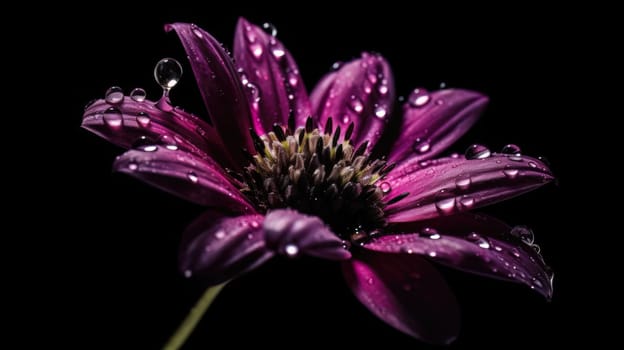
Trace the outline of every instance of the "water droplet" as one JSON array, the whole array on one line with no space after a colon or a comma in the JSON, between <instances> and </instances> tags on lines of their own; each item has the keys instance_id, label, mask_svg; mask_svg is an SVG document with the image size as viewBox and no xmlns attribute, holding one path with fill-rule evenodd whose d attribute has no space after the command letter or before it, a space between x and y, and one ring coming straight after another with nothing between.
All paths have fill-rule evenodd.
<instances>
[{"instance_id":1,"label":"water droplet","mask_svg":"<svg viewBox=\"0 0 624 350\"><path fill-rule=\"evenodd\" d=\"M142 102L145 100L146 96L146 92L144 89L140 88L136 88L132 90L130 94L131 99L137 102Z\"/></svg>"},{"instance_id":2,"label":"water droplet","mask_svg":"<svg viewBox=\"0 0 624 350\"><path fill-rule=\"evenodd\" d=\"M467 240L468 240L476 244L480 247L484 249L489 249L490 247L490 243L484 238L478 234L474 232L470 234L469 234L467 238Z\"/></svg>"},{"instance_id":3,"label":"water droplet","mask_svg":"<svg viewBox=\"0 0 624 350\"><path fill-rule=\"evenodd\" d=\"M391 185L387 182L382 182L379 187L383 193L387 193L391 191Z\"/></svg>"},{"instance_id":4,"label":"water droplet","mask_svg":"<svg viewBox=\"0 0 624 350\"><path fill-rule=\"evenodd\" d=\"M350 102L350 107L358 114L362 112L364 108L362 101L358 98L354 96L352 96L352 98Z\"/></svg>"},{"instance_id":5,"label":"water droplet","mask_svg":"<svg viewBox=\"0 0 624 350\"><path fill-rule=\"evenodd\" d=\"M512 179L516 178L518 175L520 170L512 168L508 166L503 170L503 173L507 178Z\"/></svg>"},{"instance_id":6,"label":"water droplet","mask_svg":"<svg viewBox=\"0 0 624 350\"><path fill-rule=\"evenodd\" d=\"M193 183L197 183L199 179L195 172L191 171L190 170L187 174L187 178Z\"/></svg>"},{"instance_id":7,"label":"water droplet","mask_svg":"<svg viewBox=\"0 0 624 350\"><path fill-rule=\"evenodd\" d=\"M156 65L154 71L154 75L156 82L164 89L162 90L168 91L172 88L178 83L181 78L183 71L181 64L176 60L172 58L162 58Z\"/></svg>"},{"instance_id":8,"label":"water droplet","mask_svg":"<svg viewBox=\"0 0 624 350\"><path fill-rule=\"evenodd\" d=\"M367 281L368 284L371 285L372 285L374 281L373 282L373 278L368 278Z\"/></svg>"},{"instance_id":9,"label":"water droplet","mask_svg":"<svg viewBox=\"0 0 624 350\"><path fill-rule=\"evenodd\" d=\"M331 70L335 71L341 68L341 67L343 63L339 61L335 62L334 62L331 67Z\"/></svg>"},{"instance_id":10,"label":"water droplet","mask_svg":"<svg viewBox=\"0 0 624 350\"><path fill-rule=\"evenodd\" d=\"M441 236L436 229L427 227L420 231L419 235L433 240L436 240L441 238Z\"/></svg>"},{"instance_id":11,"label":"water droplet","mask_svg":"<svg viewBox=\"0 0 624 350\"><path fill-rule=\"evenodd\" d=\"M410 94L408 98L408 102L412 107L419 108L424 106L430 101L430 97L428 91L424 89L420 88L418 88L413 90Z\"/></svg>"},{"instance_id":12,"label":"water droplet","mask_svg":"<svg viewBox=\"0 0 624 350\"><path fill-rule=\"evenodd\" d=\"M428 251L428 255L431 257L436 257L437 255L438 254L434 251L430 251L429 253Z\"/></svg>"},{"instance_id":13,"label":"water droplet","mask_svg":"<svg viewBox=\"0 0 624 350\"><path fill-rule=\"evenodd\" d=\"M349 123L350 119L350 117L346 114L345 114L342 119L342 122L345 124Z\"/></svg>"},{"instance_id":14,"label":"water droplet","mask_svg":"<svg viewBox=\"0 0 624 350\"><path fill-rule=\"evenodd\" d=\"M184 271L184 275L186 278L190 278L192 275L192 271L188 269Z\"/></svg>"},{"instance_id":15,"label":"water droplet","mask_svg":"<svg viewBox=\"0 0 624 350\"><path fill-rule=\"evenodd\" d=\"M259 225L258 221L252 220L254 221L251 221L250 225L252 226L250 227L257 228L259 227Z\"/></svg>"},{"instance_id":16,"label":"water droplet","mask_svg":"<svg viewBox=\"0 0 624 350\"><path fill-rule=\"evenodd\" d=\"M436 208L440 213L444 214L448 214L452 213L455 206L455 199L454 197L451 197L447 198L443 198L438 200L435 204Z\"/></svg>"},{"instance_id":17,"label":"water droplet","mask_svg":"<svg viewBox=\"0 0 624 350\"><path fill-rule=\"evenodd\" d=\"M421 154L428 152L430 150L431 146L427 139L417 138L416 139L412 147L415 152Z\"/></svg>"},{"instance_id":18,"label":"water droplet","mask_svg":"<svg viewBox=\"0 0 624 350\"><path fill-rule=\"evenodd\" d=\"M463 196L459 201L460 204L462 208L467 209L471 208L473 207L475 203L475 199L473 197L467 196Z\"/></svg>"},{"instance_id":19,"label":"water droplet","mask_svg":"<svg viewBox=\"0 0 624 350\"><path fill-rule=\"evenodd\" d=\"M512 161L521 162L523 161L523 159L520 154L516 154L508 156L508 159Z\"/></svg>"},{"instance_id":20,"label":"water droplet","mask_svg":"<svg viewBox=\"0 0 624 350\"><path fill-rule=\"evenodd\" d=\"M389 90L388 86L385 84L383 84L378 87L378 89L379 93L383 95L387 94Z\"/></svg>"},{"instance_id":21,"label":"water droplet","mask_svg":"<svg viewBox=\"0 0 624 350\"><path fill-rule=\"evenodd\" d=\"M275 44L271 51L273 55L277 60L281 60L284 56L286 52L283 46L279 44Z\"/></svg>"},{"instance_id":22,"label":"water droplet","mask_svg":"<svg viewBox=\"0 0 624 350\"><path fill-rule=\"evenodd\" d=\"M528 164L530 167L535 168L537 167L537 164L535 162L531 161L529 161Z\"/></svg>"},{"instance_id":23,"label":"water droplet","mask_svg":"<svg viewBox=\"0 0 624 350\"><path fill-rule=\"evenodd\" d=\"M123 119L120 110L115 107L110 107L105 111L103 115L103 119L107 126L111 128L116 129L121 127L123 123Z\"/></svg>"},{"instance_id":24,"label":"water droplet","mask_svg":"<svg viewBox=\"0 0 624 350\"><path fill-rule=\"evenodd\" d=\"M134 171L138 169L138 164L136 162L132 161L128 164L128 169L132 171Z\"/></svg>"},{"instance_id":25,"label":"water droplet","mask_svg":"<svg viewBox=\"0 0 624 350\"><path fill-rule=\"evenodd\" d=\"M298 85L299 79L296 73L291 72L289 73L288 74L288 80L289 84L293 87L295 87Z\"/></svg>"},{"instance_id":26,"label":"water droplet","mask_svg":"<svg viewBox=\"0 0 624 350\"><path fill-rule=\"evenodd\" d=\"M272 23L266 22L264 23L263 23L262 27L264 30L266 32L273 37L276 37L277 35L277 29Z\"/></svg>"},{"instance_id":27,"label":"water droplet","mask_svg":"<svg viewBox=\"0 0 624 350\"><path fill-rule=\"evenodd\" d=\"M136 120L139 125L144 128L147 128L151 123L151 119L147 113L145 112L139 112L136 117Z\"/></svg>"},{"instance_id":28,"label":"water droplet","mask_svg":"<svg viewBox=\"0 0 624 350\"><path fill-rule=\"evenodd\" d=\"M493 247L497 252L501 252L503 249L503 248L499 246L495 246Z\"/></svg>"},{"instance_id":29,"label":"water droplet","mask_svg":"<svg viewBox=\"0 0 624 350\"><path fill-rule=\"evenodd\" d=\"M521 151L520 147L514 144L507 144L502 148L501 153L506 154L520 154L521 152Z\"/></svg>"},{"instance_id":30,"label":"water droplet","mask_svg":"<svg viewBox=\"0 0 624 350\"><path fill-rule=\"evenodd\" d=\"M387 108L384 106L377 106L375 109L375 116L381 119L385 118L387 114Z\"/></svg>"},{"instance_id":31,"label":"water droplet","mask_svg":"<svg viewBox=\"0 0 624 350\"><path fill-rule=\"evenodd\" d=\"M299 249L296 245L292 244L289 244L285 246L285 252L289 257L293 257L297 255L299 253Z\"/></svg>"},{"instance_id":32,"label":"water droplet","mask_svg":"<svg viewBox=\"0 0 624 350\"><path fill-rule=\"evenodd\" d=\"M116 86L113 86L108 89L105 94L105 100L110 104L118 104L122 102L124 97L123 91L120 87Z\"/></svg>"},{"instance_id":33,"label":"water droplet","mask_svg":"<svg viewBox=\"0 0 624 350\"><path fill-rule=\"evenodd\" d=\"M439 87L441 89L445 89L447 85L446 84L445 82L440 82Z\"/></svg>"},{"instance_id":34,"label":"water droplet","mask_svg":"<svg viewBox=\"0 0 624 350\"><path fill-rule=\"evenodd\" d=\"M518 248L512 248L511 250L511 254L516 258L520 258L521 255L520 254L518 250L516 249Z\"/></svg>"},{"instance_id":35,"label":"water droplet","mask_svg":"<svg viewBox=\"0 0 624 350\"><path fill-rule=\"evenodd\" d=\"M142 148L143 151L148 152L154 152L159 148L155 145L147 145Z\"/></svg>"},{"instance_id":36,"label":"water droplet","mask_svg":"<svg viewBox=\"0 0 624 350\"><path fill-rule=\"evenodd\" d=\"M533 244L534 242L534 235L533 231L529 228L525 226L515 226L510 232L511 235L515 237L519 238L523 241L528 244Z\"/></svg>"},{"instance_id":37,"label":"water droplet","mask_svg":"<svg viewBox=\"0 0 624 350\"><path fill-rule=\"evenodd\" d=\"M470 160L487 158L491 156L491 151L486 147L482 145L476 144L474 144L469 147L468 148L465 153L466 158Z\"/></svg>"},{"instance_id":38,"label":"water droplet","mask_svg":"<svg viewBox=\"0 0 624 350\"><path fill-rule=\"evenodd\" d=\"M203 38L203 34L202 34L200 29L195 24L191 24L191 30L195 36L196 36L201 39Z\"/></svg>"},{"instance_id":39,"label":"water droplet","mask_svg":"<svg viewBox=\"0 0 624 350\"><path fill-rule=\"evenodd\" d=\"M256 85L252 83L248 83L247 86L251 99L251 100L253 103L257 103L261 100L260 91Z\"/></svg>"},{"instance_id":40,"label":"water droplet","mask_svg":"<svg viewBox=\"0 0 624 350\"><path fill-rule=\"evenodd\" d=\"M215 233L215 238L220 239L218 240L225 238L226 234L225 231L221 230L220 230Z\"/></svg>"},{"instance_id":41,"label":"water droplet","mask_svg":"<svg viewBox=\"0 0 624 350\"><path fill-rule=\"evenodd\" d=\"M463 174L465 175L461 175L456 178L455 182L457 189L461 190L465 190L469 188L471 184L471 176L468 174Z\"/></svg>"}]
</instances>

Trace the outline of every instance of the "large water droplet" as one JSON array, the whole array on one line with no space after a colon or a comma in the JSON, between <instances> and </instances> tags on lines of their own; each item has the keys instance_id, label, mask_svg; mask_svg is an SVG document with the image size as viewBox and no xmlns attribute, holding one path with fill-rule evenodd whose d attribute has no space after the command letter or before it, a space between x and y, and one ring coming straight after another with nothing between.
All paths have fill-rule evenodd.
<instances>
[{"instance_id":1,"label":"large water droplet","mask_svg":"<svg viewBox=\"0 0 624 350\"><path fill-rule=\"evenodd\" d=\"M453 197L449 197L451 198L446 198L440 199L435 203L436 209L443 214L448 214L452 213L455 206L455 198Z\"/></svg>"},{"instance_id":2,"label":"large water droplet","mask_svg":"<svg viewBox=\"0 0 624 350\"><path fill-rule=\"evenodd\" d=\"M290 257L295 257L299 252L299 248L294 244L287 244L284 249L286 254Z\"/></svg>"},{"instance_id":3,"label":"large water droplet","mask_svg":"<svg viewBox=\"0 0 624 350\"><path fill-rule=\"evenodd\" d=\"M413 90L410 94L408 98L408 102L412 107L419 108L425 106L430 101L430 97L428 91L424 89L420 88L418 88Z\"/></svg>"},{"instance_id":4,"label":"large water droplet","mask_svg":"<svg viewBox=\"0 0 624 350\"><path fill-rule=\"evenodd\" d=\"M462 196L459 201L460 204L462 208L467 209L471 208L473 207L475 203L475 199L473 197L469 196Z\"/></svg>"},{"instance_id":5,"label":"large water droplet","mask_svg":"<svg viewBox=\"0 0 624 350\"><path fill-rule=\"evenodd\" d=\"M422 154L427 152L430 150L431 146L428 140L421 138L416 138L412 146L412 149L417 153Z\"/></svg>"},{"instance_id":6,"label":"large water droplet","mask_svg":"<svg viewBox=\"0 0 624 350\"><path fill-rule=\"evenodd\" d=\"M468 148L465 153L466 158L470 160L487 158L491 156L491 151L486 147L482 145L476 144L474 144L469 147Z\"/></svg>"},{"instance_id":7,"label":"large water droplet","mask_svg":"<svg viewBox=\"0 0 624 350\"><path fill-rule=\"evenodd\" d=\"M172 58L162 58L156 65L154 71L154 76L157 83L166 91L168 91L172 88L178 83L181 78L183 71L181 64L176 60Z\"/></svg>"},{"instance_id":8,"label":"large water droplet","mask_svg":"<svg viewBox=\"0 0 624 350\"><path fill-rule=\"evenodd\" d=\"M379 187L383 193L387 193L391 191L391 185L387 182L382 182Z\"/></svg>"},{"instance_id":9,"label":"large water droplet","mask_svg":"<svg viewBox=\"0 0 624 350\"><path fill-rule=\"evenodd\" d=\"M139 112L136 117L136 120L139 125L144 128L147 128L151 123L151 119L147 113L145 112Z\"/></svg>"},{"instance_id":10,"label":"large water droplet","mask_svg":"<svg viewBox=\"0 0 624 350\"><path fill-rule=\"evenodd\" d=\"M277 43L272 47L271 52L273 55L277 60L281 60L285 55L285 53L286 53L284 48L281 44Z\"/></svg>"},{"instance_id":11,"label":"large water droplet","mask_svg":"<svg viewBox=\"0 0 624 350\"><path fill-rule=\"evenodd\" d=\"M107 126L111 128L116 129L121 127L123 123L123 119L120 110L115 107L110 107L105 111L103 115L103 119Z\"/></svg>"},{"instance_id":12,"label":"large water droplet","mask_svg":"<svg viewBox=\"0 0 624 350\"><path fill-rule=\"evenodd\" d=\"M195 36L196 36L201 39L203 38L203 35L201 31L197 25L193 24L191 24L191 30Z\"/></svg>"},{"instance_id":13,"label":"large water droplet","mask_svg":"<svg viewBox=\"0 0 624 350\"><path fill-rule=\"evenodd\" d=\"M465 175L461 175L456 178L455 182L457 189L461 190L465 190L469 188L472 182L471 177L469 174L463 174Z\"/></svg>"},{"instance_id":14,"label":"large water droplet","mask_svg":"<svg viewBox=\"0 0 624 350\"><path fill-rule=\"evenodd\" d=\"M266 22L262 25L263 30L273 37L276 37L278 32L277 33L277 29L272 23Z\"/></svg>"},{"instance_id":15,"label":"large water droplet","mask_svg":"<svg viewBox=\"0 0 624 350\"><path fill-rule=\"evenodd\" d=\"M144 89L140 88L136 88L132 90L130 94L131 99L137 102L143 102L146 98L146 92Z\"/></svg>"},{"instance_id":16,"label":"large water droplet","mask_svg":"<svg viewBox=\"0 0 624 350\"><path fill-rule=\"evenodd\" d=\"M521 152L521 151L520 147L514 144L507 144L502 148L501 153L506 154L520 154Z\"/></svg>"},{"instance_id":17,"label":"large water droplet","mask_svg":"<svg viewBox=\"0 0 624 350\"><path fill-rule=\"evenodd\" d=\"M190 170L187 174L187 178L193 183L197 183L199 179L195 172L191 171Z\"/></svg>"},{"instance_id":18,"label":"large water droplet","mask_svg":"<svg viewBox=\"0 0 624 350\"><path fill-rule=\"evenodd\" d=\"M105 94L105 100L110 104L118 104L122 102L124 97L123 91L120 87L116 86L113 86L108 89Z\"/></svg>"}]
</instances>

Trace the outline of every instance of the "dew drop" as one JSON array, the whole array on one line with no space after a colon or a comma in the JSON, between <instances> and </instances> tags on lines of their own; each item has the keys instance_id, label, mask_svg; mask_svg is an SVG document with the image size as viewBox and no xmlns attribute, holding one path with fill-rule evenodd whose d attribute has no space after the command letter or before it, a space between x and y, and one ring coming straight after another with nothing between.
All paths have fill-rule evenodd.
<instances>
[{"instance_id":1,"label":"dew drop","mask_svg":"<svg viewBox=\"0 0 624 350\"><path fill-rule=\"evenodd\" d=\"M385 118L387 114L387 108L384 106L377 106L375 109L375 116L381 119Z\"/></svg>"},{"instance_id":2,"label":"dew drop","mask_svg":"<svg viewBox=\"0 0 624 350\"><path fill-rule=\"evenodd\" d=\"M151 123L151 119L147 113L145 112L139 112L136 117L137 125L138 123L140 127L147 128Z\"/></svg>"},{"instance_id":3,"label":"dew drop","mask_svg":"<svg viewBox=\"0 0 624 350\"><path fill-rule=\"evenodd\" d=\"M225 238L226 234L225 231L221 230L220 230L215 233L215 238L220 239L218 240Z\"/></svg>"},{"instance_id":4,"label":"dew drop","mask_svg":"<svg viewBox=\"0 0 624 350\"><path fill-rule=\"evenodd\" d=\"M448 214L452 213L455 206L455 200L454 196L449 198L443 198L437 201L436 200L435 206L438 211L443 214Z\"/></svg>"},{"instance_id":5,"label":"dew drop","mask_svg":"<svg viewBox=\"0 0 624 350\"><path fill-rule=\"evenodd\" d=\"M388 86L385 84L383 84L378 87L378 89L379 93L383 95L387 94L389 90Z\"/></svg>"},{"instance_id":6,"label":"dew drop","mask_svg":"<svg viewBox=\"0 0 624 350\"><path fill-rule=\"evenodd\" d=\"M124 97L123 91L120 87L116 86L113 86L108 89L105 94L105 100L110 104L118 104L122 102Z\"/></svg>"},{"instance_id":7,"label":"dew drop","mask_svg":"<svg viewBox=\"0 0 624 350\"><path fill-rule=\"evenodd\" d=\"M168 91L172 88L178 83L181 78L183 71L181 64L176 60L172 58L162 58L156 65L154 69L154 75L156 82L164 89L162 90Z\"/></svg>"},{"instance_id":8,"label":"dew drop","mask_svg":"<svg viewBox=\"0 0 624 350\"><path fill-rule=\"evenodd\" d=\"M491 156L491 151L486 147L482 145L476 144L474 144L469 147L468 148L465 153L466 158L470 160L479 159L483 159L487 158Z\"/></svg>"},{"instance_id":9,"label":"dew drop","mask_svg":"<svg viewBox=\"0 0 624 350\"><path fill-rule=\"evenodd\" d=\"M282 45L276 44L272 49L271 51L274 57L278 60L281 60L283 56L284 58L285 52L285 50Z\"/></svg>"},{"instance_id":10,"label":"dew drop","mask_svg":"<svg viewBox=\"0 0 624 350\"><path fill-rule=\"evenodd\" d=\"M123 123L123 119L120 110L115 107L110 107L105 111L103 115L103 119L107 126L111 127L109 128L117 129L121 127Z\"/></svg>"},{"instance_id":11,"label":"dew drop","mask_svg":"<svg viewBox=\"0 0 624 350\"><path fill-rule=\"evenodd\" d=\"M350 117L346 114L345 114L342 119L342 122L345 124L349 123L350 119Z\"/></svg>"},{"instance_id":12,"label":"dew drop","mask_svg":"<svg viewBox=\"0 0 624 350\"><path fill-rule=\"evenodd\" d=\"M158 147L155 145L147 145L142 148L143 151L148 152L153 152L157 151Z\"/></svg>"},{"instance_id":13,"label":"dew drop","mask_svg":"<svg viewBox=\"0 0 624 350\"><path fill-rule=\"evenodd\" d=\"M436 257L437 255L438 254L434 251L431 251L427 254L431 257Z\"/></svg>"},{"instance_id":14,"label":"dew drop","mask_svg":"<svg viewBox=\"0 0 624 350\"><path fill-rule=\"evenodd\" d=\"M519 170L514 168L508 167L506 167L503 171L503 173L506 177L510 179L514 179L518 176L519 172Z\"/></svg>"},{"instance_id":15,"label":"dew drop","mask_svg":"<svg viewBox=\"0 0 624 350\"><path fill-rule=\"evenodd\" d=\"M128 164L128 169L132 171L134 171L138 169L138 164L135 162L133 161Z\"/></svg>"},{"instance_id":16,"label":"dew drop","mask_svg":"<svg viewBox=\"0 0 624 350\"><path fill-rule=\"evenodd\" d=\"M535 168L537 167L537 164L535 162L531 161L529 161L528 164L530 167Z\"/></svg>"},{"instance_id":17,"label":"dew drop","mask_svg":"<svg viewBox=\"0 0 624 350\"><path fill-rule=\"evenodd\" d=\"M420 231L419 235L433 240L437 240L441 238L441 236L436 229L427 227Z\"/></svg>"},{"instance_id":18,"label":"dew drop","mask_svg":"<svg viewBox=\"0 0 624 350\"><path fill-rule=\"evenodd\" d=\"M335 71L341 68L341 67L343 63L339 61L335 62L334 62L331 67L331 70Z\"/></svg>"},{"instance_id":19,"label":"dew drop","mask_svg":"<svg viewBox=\"0 0 624 350\"><path fill-rule=\"evenodd\" d=\"M187 174L187 178L193 183L197 183L199 179L197 175L193 171L189 171Z\"/></svg>"},{"instance_id":20,"label":"dew drop","mask_svg":"<svg viewBox=\"0 0 624 350\"><path fill-rule=\"evenodd\" d=\"M250 226L254 228L258 228L259 226L259 225L258 221L253 220L253 221L250 222Z\"/></svg>"},{"instance_id":21,"label":"dew drop","mask_svg":"<svg viewBox=\"0 0 624 350\"><path fill-rule=\"evenodd\" d=\"M136 88L132 90L130 94L131 99L137 102L143 102L146 98L146 92L144 89L140 88Z\"/></svg>"},{"instance_id":22,"label":"dew drop","mask_svg":"<svg viewBox=\"0 0 624 350\"><path fill-rule=\"evenodd\" d=\"M247 86L251 99L251 100L253 103L257 103L261 100L260 91L256 85L252 83L248 83Z\"/></svg>"},{"instance_id":23,"label":"dew drop","mask_svg":"<svg viewBox=\"0 0 624 350\"><path fill-rule=\"evenodd\" d=\"M352 96L352 98L350 102L350 107L358 114L362 112L364 108L362 101L358 98L354 96Z\"/></svg>"},{"instance_id":24,"label":"dew drop","mask_svg":"<svg viewBox=\"0 0 624 350\"><path fill-rule=\"evenodd\" d=\"M501 153L506 154L520 154L521 152L521 151L520 147L514 144L507 144L502 148Z\"/></svg>"},{"instance_id":25,"label":"dew drop","mask_svg":"<svg viewBox=\"0 0 624 350\"><path fill-rule=\"evenodd\" d=\"M299 249L296 245L292 244L289 244L285 246L285 252L289 257L293 257L297 255L299 253Z\"/></svg>"},{"instance_id":26,"label":"dew drop","mask_svg":"<svg viewBox=\"0 0 624 350\"><path fill-rule=\"evenodd\" d=\"M460 204L462 208L467 209L471 208L473 207L475 203L475 199L473 197L467 196L463 196L459 201Z\"/></svg>"},{"instance_id":27,"label":"dew drop","mask_svg":"<svg viewBox=\"0 0 624 350\"><path fill-rule=\"evenodd\" d=\"M387 182L382 182L379 187L383 193L387 193L391 191L391 185Z\"/></svg>"},{"instance_id":28,"label":"dew drop","mask_svg":"<svg viewBox=\"0 0 624 350\"><path fill-rule=\"evenodd\" d=\"M425 106L430 101L430 97L428 91L424 89L420 88L418 88L413 90L410 94L408 98L408 102L411 107L418 108Z\"/></svg>"},{"instance_id":29,"label":"dew drop","mask_svg":"<svg viewBox=\"0 0 624 350\"><path fill-rule=\"evenodd\" d=\"M457 189L461 190L465 190L469 188L472 182L471 177L469 174L464 174L466 175L461 175L456 178L455 182Z\"/></svg>"},{"instance_id":30,"label":"dew drop","mask_svg":"<svg viewBox=\"0 0 624 350\"><path fill-rule=\"evenodd\" d=\"M278 32L277 33L277 29L272 23L266 22L264 23L263 23L262 27L266 33L267 33L273 37L276 37Z\"/></svg>"},{"instance_id":31,"label":"dew drop","mask_svg":"<svg viewBox=\"0 0 624 350\"><path fill-rule=\"evenodd\" d=\"M367 281L368 284L371 285L372 285L374 281L373 282L373 278L368 278Z\"/></svg>"},{"instance_id":32,"label":"dew drop","mask_svg":"<svg viewBox=\"0 0 624 350\"><path fill-rule=\"evenodd\" d=\"M188 269L184 271L184 277L188 278L192 277L192 271Z\"/></svg>"},{"instance_id":33,"label":"dew drop","mask_svg":"<svg viewBox=\"0 0 624 350\"><path fill-rule=\"evenodd\" d=\"M288 75L288 80L289 84L293 87L295 87L298 85L299 79L296 73L290 72Z\"/></svg>"}]
</instances>

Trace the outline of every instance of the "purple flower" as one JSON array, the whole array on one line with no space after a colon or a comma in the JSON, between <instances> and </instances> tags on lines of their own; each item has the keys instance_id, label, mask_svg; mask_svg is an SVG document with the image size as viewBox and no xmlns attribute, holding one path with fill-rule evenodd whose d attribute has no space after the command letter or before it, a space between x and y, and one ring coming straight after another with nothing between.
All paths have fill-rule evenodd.
<instances>
[{"instance_id":1,"label":"purple flower","mask_svg":"<svg viewBox=\"0 0 624 350\"><path fill-rule=\"evenodd\" d=\"M276 255L294 256L305 255L340 261L345 278L357 298L374 314L392 326L408 334L431 343L448 343L457 336L459 325L458 303L431 262L486 276L524 284L550 299L552 292L552 276L533 241L532 232L525 227L511 227L491 217L469 211L524 193L552 180L551 172L542 161L521 154L517 146L509 145L499 154L478 145L471 146L464 155L435 158L470 128L487 104L487 97L472 91L451 88L432 92L417 88L404 103L400 128L388 154L380 155L376 146L390 118L395 98L392 71L381 55L367 53L324 76L309 97L294 59L279 40L241 18L235 35L234 60L212 36L194 24L176 23L165 27L177 33L184 45L209 115L210 123L169 105L167 94L158 103L146 100L141 89L126 97L113 89L104 100L96 101L85 110L83 127L128 150L115 161L114 168L188 200L207 207L207 212L189 226L182 241L180 266L186 276L196 276L211 284L219 284L257 267ZM157 79L168 92L182 73L174 60L164 60L157 66Z\"/></svg>"}]
</instances>

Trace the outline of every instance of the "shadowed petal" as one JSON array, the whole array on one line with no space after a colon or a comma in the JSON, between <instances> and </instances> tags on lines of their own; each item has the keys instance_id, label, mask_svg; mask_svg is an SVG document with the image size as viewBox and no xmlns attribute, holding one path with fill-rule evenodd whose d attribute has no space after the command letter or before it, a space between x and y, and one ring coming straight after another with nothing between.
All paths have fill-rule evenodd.
<instances>
[{"instance_id":1,"label":"shadowed petal","mask_svg":"<svg viewBox=\"0 0 624 350\"><path fill-rule=\"evenodd\" d=\"M379 139L392 111L395 93L393 76L389 65L384 58L377 54L363 53L361 58L345 64L336 71L328 74L320 81L311 94L310 98L314 115L318 117L322 127L330 116L334 119L334 125L340 125L344 131L351 122L355 123L352 139L353 144L357 145L366 140L370 140L369 149L371 149Z\"/></svg>"},{"instance_id":2,"label":"shadowed petal","mask_svg":"<svg viewBox=\"0 0 624 350\"><path fill-rule=\"evenodd\" d=\"M304 254L332 260L343 260L351 258L350 252L344 248L343 241L336 236L318 217L305 215L290 209L279 209L271 211L267 214L263 225L267 247L279 253L291 256L295 256L301 253Z\"/></svg>"},{"instance_id":3,"label":"shadowed petal","mask_svg":"<svg viewBox=\"0 0 624 350\"><path fill-rule=\"evenodd\" d=\"M217 209L211 209L193 222L185 232L180 254L180 267L186 276L198 277L204 282L210 285L215 285L234 278L259 266L273 256L272 252L266 249L262 229L263 216L259 215L247 215L235 217L228 217Z\"/></svg>"},{"instance_id":4,"label":"shadowed petal","mask_svg":"<svg viewBox=\"0 0 624 350\"><path fill-rule=\"evenodd\" d=\"M365 245L366 249L390 253L402 253L423 255L434 261L468 272L524 284L537 291L548 299L552 297L552 274L550 268L546 266L540 254L529 244L512 235L512 228L497 220L483 215L467 214L459 215L410 224L401 227L401 230L410 234L389 234L375 239Z\"/></svg>"},{"instance_id":5,"label":"shadowed petal","mask_svg":"<svg viewBox=\"0 0 624 350\"><path fill-rule=\"evenodd\" d=\"M343 263L343 273L348 284L355 295L373 314L400 331L427 342L437 344L447 344L451 342L457 337L459 330L459 311L456 299L439 273L427 262L417 255L389 254L363 251L357 258Z\"/></svg>"},{"instance_id":6,"label":"shadowed petal","mask_svg":"<svg viewBox=\"0 0 624 350\"><path fill-rule=\"evenodd\" d=\"M204 30L192 24L182 23L174 23L164 27L168 31L174 30L178 35L188 55L197 82L212 123L222 137L225 147L224 151L229 152L231 156L239 166L247 163L240 151L243 146L249 150L254 149L248 129L252 126L250 110L244 90L232 61L219 42Z\"/></svg>"},{"instance_id":7,"label":"shadowed petal","mask_svg":"<svg viewBox=\"0 0 624 350\"><path fill-rule=\"evenodd\" d=\"M253 208L214 161L210 159L202 159L181 150L172 150L162 146L150 146L143 146L142 149L127 151L114 162L114 169L137 178L163 190L190 201L202 205L226 208L234 212L254 212Z\"/></svg>"},{"instance_id":8,"label":"shadowed petal","mask_svg":"<svg viewBox=\"0 0 624 350\"><path fill-rule=\"evenodd\" d=\"M388 198L401 193L410 192L408 197L387 207L386 211L389 222L405 222L422 220L442 215L447 215L487 205L513 197L539 187L552 180L553 176L545 164L538 160L527 156L495 155L487 158L468 160L463 157L449 158L438 163L434 160L431 166L423 167L410 161L410 166L398 166L387 176L386 181L392 189Z\"/></svg>"},{"instance_id":9,"label":"shadowed petal","mask_svg":"<svg viewBox=\"0 0 624 350\"><path fill-rule=\"evenodd\" d=\"M83 116L82 127L123 148L130 148L143 138L154 143L169 144L175 144L181 149L203 158L209 155L214 158L227 163L227 159L223 157L222 147L218 135L211 126L192 114L187 113L179 109L174 109L170 111L163 111L155 107L155 102L147 100L140 102L135 101L125 96L120 104L110 104L103 100L97 100L86 109Z\"/></svg>"},{"instance_id":10,"label":"shadowed petal","mask_svg":"<svg viewBox=\"0 0 624 350\"><path fill-rule=\"evenodd\" d=\"M448 89L436 91L432 93L413 93L403 107L403 118L399 136L392 147L388 157L389 161L398 163L410 157L420 160L429 159L443 151L459 138L473 125L487 105L488 97L473 91L456 89Z\"/></svg>"},{"instance_id":11,"label":"shadowed petal","mask_svg":"<svg viewBox=\"0 0 624 350\"><path fill-rule=\"evenodd\" d=\"M290 53L281 42L241 17L238 21L234 44L234 55L237 65L243 69L246 79L259 89L259 95L248 94L254 121L261 123L261 128L255 124L256 131L260 134L270 131L274 123L286 126L291 113L295 114L295 126L304 126L306 118L310 115L310 105L307 92L296 64Z\"/></svg>"}]
</instances>

